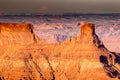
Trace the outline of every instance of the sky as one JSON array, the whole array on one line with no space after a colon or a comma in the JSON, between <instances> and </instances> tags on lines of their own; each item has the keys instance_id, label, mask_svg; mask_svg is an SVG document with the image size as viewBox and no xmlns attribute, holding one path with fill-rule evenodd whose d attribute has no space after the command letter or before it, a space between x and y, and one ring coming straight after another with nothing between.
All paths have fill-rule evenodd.
<instances>
[{"instance_id":1,"label":"sky","mask_svg":"<svg viewBox=\"0 0 120 80\"><path fill-rule=\"evenodd\" d=\"M120 13L120 0L0 0L0 12L3 13L37 13L35 12L44 13L51 13L55 14L68 13Z\"/></svg>"}]
</instances>

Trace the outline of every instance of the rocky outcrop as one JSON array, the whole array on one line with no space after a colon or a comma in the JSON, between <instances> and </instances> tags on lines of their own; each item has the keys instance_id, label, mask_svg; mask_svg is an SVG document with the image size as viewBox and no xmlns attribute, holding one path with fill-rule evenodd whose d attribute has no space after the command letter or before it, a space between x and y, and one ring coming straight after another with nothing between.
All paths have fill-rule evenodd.
<instances>
[{"instance_id":1,"label":"rocky outcrop","mask_svg":"<svg viewBox=\"0 0 120 80\"><path fill-rule=\"evenodd\" d=\"M0 46L4 45L2 46L6 45L13 44L27 44L34 43L36 41L35 34L33 32L33 25L29 24L22 24L8 23L0 23Z\"/></svg>"},{"instance_id":2,"label":"rocky outcrop","mask_svg":"<svg viewBox=\"0 0 120 80\"><path fill-rule=\"evenodd\" d=\"M63 42L57 43L49 43L39 40L32 34L34 34L33 29L33 27L29 27L32 25L24 24L26 27L19 23L19 27L14 29L13 27L17 27L16 26L12 24L12 27L8 27L8 24L6 24L6 27L1 27L1 35L7 37L5 36L6 34L8 38L4 38L5 41L9 41L9 39L15 39L16 42L19 41L25 45L14 45L15 43L13 40L11 43L7 43L7 46L4 46L5 44L1 47L0 54L0 75L1 79L10 80L61 80L119 80L119 58L120 58L118 54L108 51L95 33L95 25L91 23L82 23L81 32L77 37L69 39ZM23 37L25 38L20 38L20 41L18 38L10 37L8 35L17 37L18 36ZM2 43L5 43L2 39L1 40ZM37 39L37 42L35 43L33 42ZM11 34L7 34L8 31ZM20 31L21 32L16 32L16 31ZM27 35L28 37L24 36Z\"/></svg>"}]
</instances>

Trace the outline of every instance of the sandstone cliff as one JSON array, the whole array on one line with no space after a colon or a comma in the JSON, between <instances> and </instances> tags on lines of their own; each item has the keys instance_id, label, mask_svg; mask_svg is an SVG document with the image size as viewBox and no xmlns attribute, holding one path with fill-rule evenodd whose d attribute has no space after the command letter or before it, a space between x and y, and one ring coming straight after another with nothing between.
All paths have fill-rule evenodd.
<instances>
[{"instance_id":1,"label":"sandstone cliff","mask_svg":"<svg viewBox=\"0 0 120 80\"><path fill-rule=\"evenodd\" d=\"M0 24L0 39L1 43L0 58L0 79L5 80L119 80L120 76L119 69L120 58L118 54L111 52L105 48L104 44L100 41L98 37L95 33L95 25L91 23L82 23L81 32L77 37L69 39L63 42L59 43L48 43L43 41L39 39L35 35L33 31L33 26L29 24Z\"/></svg>"},{"instance_id":2,"label":"sandstone cliff","mask_svg":"<svg viewBox=\"0 0 120 80\"><path fill-rule=\"evenodd\" d=\"M2 46L6 45L15 44L29 44L34 42L35 40L35 35L33 31L33 25L29 24L17 24L13 23L15 24L9 23L0 23L0 46L4 45Z\"/></svg>"}]
</instances>

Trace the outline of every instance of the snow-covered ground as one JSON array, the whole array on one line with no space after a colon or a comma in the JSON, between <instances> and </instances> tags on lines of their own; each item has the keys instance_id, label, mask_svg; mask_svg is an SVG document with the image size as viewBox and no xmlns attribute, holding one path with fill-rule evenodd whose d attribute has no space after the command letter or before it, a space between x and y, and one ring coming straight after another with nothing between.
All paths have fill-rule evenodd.
<instances>
[{"instance_id":1,"label":"snow-covered ground","mask_svg":"<svg viewBox=\"0 0 120 80\"><path fill-rule=\"evenodd\" d=\"M53 17L39 16L16 16L12 17L8 16L10 17L0 17L0 22L8 23L6 22L15 23L32 23L34 26L34 30L37 35L42 39L49 42L61 42L69 38L77 36L80 32L80 26L79 22L82 21L91 22L95 24L96 26L96 32L99 37L103 42L108 49L112 51L119 52L120 52L120 16L88 16L70 17L65 17L57 16Z\"/></svg>"}]
</instances>

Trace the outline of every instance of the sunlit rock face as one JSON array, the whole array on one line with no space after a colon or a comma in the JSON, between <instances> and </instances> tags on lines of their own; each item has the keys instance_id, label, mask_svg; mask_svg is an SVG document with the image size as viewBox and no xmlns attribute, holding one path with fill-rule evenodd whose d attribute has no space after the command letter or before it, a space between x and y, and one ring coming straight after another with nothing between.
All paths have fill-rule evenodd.
<instances>
[{"instance_id":1,"label":"sunlit rock face","mask_svg":"<svg viewBox=\"0 0 120 80\"><path fill-rule=\"evenodd\" d=\"M32 25L28 24L0 24L0 30L1 30L0 34L1 38L0 38L2 47L0 45L1 50L0 51L0 79L11 80L120 80L118 79L119 71L112 65L116 66L116 64L118 64L119 58L119 56L115 53L108 51L95 33L95 24L83 22L81 26L81 33L77 37L69 39L63 42L59 43L48 43L39 39L38 38L35 34L34 34ZM116 67L119 68L119 65ZM115 73L117 74L112 74Z\"/></svg>"},{"instance_id":2,"label":"sunlit rock face","mask_svg":"<svg viewBox=\"0 0 120 80\"><path fill-rule=\"evenodd\" d=\"M80 39L81 43L84 43L88 45L91 44L93 44L94 39L94 35L96 35L95 32L95 25L91 23L87 23L83 22L81 23L82 25L81 29L80 33L81 31Z\"/></svg>"},{"instance_id":3,"label":"sunlit rock face","mask_svg":"<svg viewBox=\"0 0 120 80\"><path fill-rule=\"evenodd\" d=\"M3 46L1 45L5 46L3 45L16 44L29 44L34 42L34 36L33 29L33 25L29 24L17 24L13 23L15 24L11 23L0 23L0 45Z\"/></svg>"}]
</instances>

